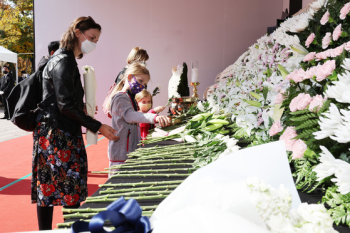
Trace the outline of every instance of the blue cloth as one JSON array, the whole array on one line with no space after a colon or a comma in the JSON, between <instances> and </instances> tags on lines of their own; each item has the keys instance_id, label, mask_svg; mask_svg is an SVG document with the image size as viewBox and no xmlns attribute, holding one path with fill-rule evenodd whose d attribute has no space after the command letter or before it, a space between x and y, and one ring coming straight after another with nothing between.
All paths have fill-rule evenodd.
<instances>
[{"instance_id":1,"label":"blue cloth","mask_svg":"<svg viewBox=\"0 0 350 233\"><path fill-rule=\"evenodd\" d=\"M139 205L136 200L131 198L127 202L122 196L119 199L107 206L107 210L99 213L92 218L90 222L76 221L72 226L72 232L77 233L85 231L91 231L91 233L104 233L108 232L103 229L103 225L106 220L108 220L112 223L115 229L109 233L147 233L151 231L151 226L148 217L142 216L142 209Z\"/></svg>"}]
</instances>

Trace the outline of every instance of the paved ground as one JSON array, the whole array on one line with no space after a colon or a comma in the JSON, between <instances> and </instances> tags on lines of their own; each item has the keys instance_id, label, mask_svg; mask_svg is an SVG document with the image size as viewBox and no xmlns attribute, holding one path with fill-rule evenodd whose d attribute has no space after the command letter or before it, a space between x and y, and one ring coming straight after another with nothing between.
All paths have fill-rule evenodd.
<instances>
[{"instance_id":1,"label":"paved ground","mask_svg":"<svg viewBox=\"0 0 350 233\"><path fill-rule=\"evenodd\" d=\"M27 132L20 129L16 126L10 121L8 120L0 119L0 142L1 142L16 138L26 135L31 134L31 132ZM2 118L4 116L2 107L0 107L0 118Z\"/></svg>"}]
</instances>

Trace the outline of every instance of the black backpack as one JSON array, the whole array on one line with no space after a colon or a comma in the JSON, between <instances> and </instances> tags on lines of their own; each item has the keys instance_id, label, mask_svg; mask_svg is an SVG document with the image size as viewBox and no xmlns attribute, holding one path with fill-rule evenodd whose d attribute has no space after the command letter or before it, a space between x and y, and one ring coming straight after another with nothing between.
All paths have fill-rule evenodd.
<instances>
[{"instance_id":1,"label":"black backpack","mask_svg":"<svg viewBox=\"0 0 350 233\"><path fill-rule=\"evenodd\" d=\"M50 95L44 100L42 100L42 74L46 64L42 66L37 71L16 85L12 90L10 94L7 99L8 111L11 122L23 130L28 131L34 131L37 124L41 117L40 110L44 110L49 104L54 102L56 98L54 92Z\"/></svg>"}]
</instances>

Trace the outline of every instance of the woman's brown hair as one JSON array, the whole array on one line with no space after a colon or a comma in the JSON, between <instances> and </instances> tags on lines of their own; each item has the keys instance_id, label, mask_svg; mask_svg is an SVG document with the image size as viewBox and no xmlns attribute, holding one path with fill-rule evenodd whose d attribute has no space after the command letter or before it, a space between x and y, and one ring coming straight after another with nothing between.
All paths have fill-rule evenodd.
<instances>
[{"instance_id":1,"label":"woman's brown hair","mask_svg":"<svg viewBox=\"0 0 350 233\"><path fill-rule=\"evenodd\" d=\"M143 63L149 59L149 57L146 50L145 50L140 47L136 47L132 49L127 58L127 64L129 64L129 65L135 62L138 62Z\"/></svg>"},{"instance_id":2,"label":"woman's brown hair","mask_svg":"<svg viewBox=\"0 0 350 233\"><path fill-rule=\"evenodd\" d=\"M100 32L102 29L100 25L96 23L92 17L88 16L89 17L80 17L74 20L71 24L66 32L64 33L60 42L60 46L61 48L65 48L70 51L74 51L75 47L79 45L80 40L76 37L75 33L76 29L78 29L83 33L88 30L91 29L98 29ZM81 54L76 58L80 59L84 56Z\"/></svg>"}]
</instances>

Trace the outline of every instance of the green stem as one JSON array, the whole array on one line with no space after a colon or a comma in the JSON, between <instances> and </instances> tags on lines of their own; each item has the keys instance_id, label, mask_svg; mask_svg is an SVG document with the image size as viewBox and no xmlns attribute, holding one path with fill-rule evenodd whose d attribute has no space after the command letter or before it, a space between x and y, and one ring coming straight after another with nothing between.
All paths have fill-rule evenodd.
<instances>
[{"instance_id":1,"label":"green stem","mask_svg":"<svg viewBox=\"0 0 350 233\"><path fill-rule=\"evenodd\" d=\"M89 197L85 200L95 200L107 198L114 198L124 196L133 196L138 195L138 196L142 195L151 194L169 194L173 191L166 190L162 191L149 191L145 190L147 191L131 192L124 193L110 194L100 196L90 197Z\"/></svg>"},{"instance_id":2,"label":"green stem","mask_svg":"<svg viewBox=\"0 0 350 233\"><path fill-rule=\"evenodd\" d=\"M135 199L136 200L144 200L161 199L165 198L169 195L158 194L160 195L151 196L147 196L133 197L125 197L126 201L127 200L131 198ZM96 202L112 202L118 199L119 198L104 198L106 199L91 200L93 201L88 200L84 201L87 203Z\"/></svg>"},{"instance_id":3,"label":"green stem","mask_svg":"<svg viewBox=\"0 0 350 233\"><path fill-rule=\"evenodd\" d=\"M177 177L181 176L182 177L186 177L190 175L191 174L176 174L178 173L172 174L121 174L117 173L117 174L110 177L110 178L127 177Z\"/></svg>"},{"instance_id":4,"label":"green stem","mask_svg":"<svg viewBox=\"0 0 350 233\"><path fill-rule=\"evenodd\" d=\"M113 169L120 168L124 169L128 168L130 169L134 168L147 167L166 166L191 166L194 164L192 163L169 163L167 164L154 164L150 165L146 164L141 165L129 166L125 166L125 165L121 167L119 167L117 166L121 166L119 165L110 167ZM92 173L97 173L93 171L92 171Z\"/></svg>"},{"instance_id":5,"label":"green stem","mask_svg":"<svg viewBox=\"0 0 350 233\"><path fill-rule=\"evenodd\" d=\"M100 191L99 194L106 194L115 193L126 192L137 191L154 190L164 189L175 188L179 186L177 185L167 185L163 186L155 186L136 188L124 189L112 190L108 189L103 191Z\"/></svg>"},{"instance_id":6,"label":"green stem","mask_svg":"<svg viewBox=\"0 0 350 233\"><path fill-rule=\"evenodd\" d=\"M174 184L180 184L184 181L182 180L178 180L174 181L162 181L148 182L144 182L132 183L128 183L108 184L100 184L99 187L121 187L128 186L133 187L140 186L153 185L151 186L157 185Z\"/></svg>"},{"instance_id":7,"label":"green stem","mask_svg":"<svg viewBox=\"0 0 350 233\"><path fill-rule=\"evenodd\" d=\"M134 165L139 164L148 163L153 162L151 163L158 162L173 162L187 160L195 160L195 158L183 158L179 159L162 159L150 161L148 160L138 160L134 162L130 162L133 160L127 160L126 159L125 164L136 164Z\"/></svg>"},{"instance_id":8,"label":"green stem","mask_svg":"<svg viewBox=\"0 0 350 233\"><path fill-rule=\"evenodd\" d=\"M89 208L79 209L81 208L75 209L69 209L63 208L62 211L64 213L83 213L96 212L100 212L105 211L108 209L106 208ZM141 207L143 211L144 210L152 210L157 208L158 206L159 205L154 205L152 206L145 206Z\"/></svg>"},{"instance_id":9,"label":"green stem","mask_svg":"<svg viewBox=\"0 0 350 233\"><path fill-rule=\"evenodd\" d=\"M102 171L98 172L92 171L92 173L99 174L103 174L110 173L108 174L119 173L149 173L154 172L158 173L158 172L175 171L186 171L190 169L195 170L194 168L176 168L172 169L168 168L169 169L158 169L152 170L154 169L146 170L142 170L124 171Z\"/></svg>"},{"instance_id":10,"label":"green stem","mask_svg":"<svg viewBox=\"0 0 350 233\"><path fill-rule=\"evenodd\" d=\"M140 153L147 153L163 151L176 151L182 149L189 149L198 147L198 145L189 145L185 146L181 146L180 148L180 146L172 148L162 147L157 147L157 149L150 150L146 148L147 149L141 149L135 150L135 151L128 154L129 155Z\"/></svg>"},{"instance_id":11,"label":"green stem","mask_svg":"<svg viewBox=\"0 0 350 233\"><path fill-rule=\"evenodd\" d=\"M69 214L63 215L64 220L65 219L78 218L90 218L98 214L98 212L92 213L86 213L82 214L78 212L79 213ZM153 214L155 212L153 211L143 211L142 214L144 216L148 216Z\"/></svg>"},{"instance_id":12,"label":"green stem","mask_svg":"<svg viewBox=\"0 0 350 233\"><path fill-rule=\"evenodd\" d=\"M156 156L159 157L162 155L168 155L166 156L175 155L183 155L185 156L190 154L194 152L199 150L203 150L203 148L197 148L199 149L194 149L182 151L173 152L159 153L142 154L127 155L131 158L136 157L140 158Z\"/></svg>"}]
</instances>

